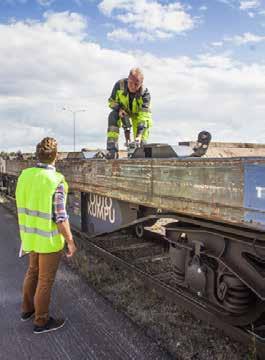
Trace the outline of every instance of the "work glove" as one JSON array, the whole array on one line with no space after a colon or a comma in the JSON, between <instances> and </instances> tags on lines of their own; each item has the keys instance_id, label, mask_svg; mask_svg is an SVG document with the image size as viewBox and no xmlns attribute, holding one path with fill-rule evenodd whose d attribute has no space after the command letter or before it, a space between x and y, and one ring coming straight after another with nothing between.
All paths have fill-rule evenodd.
<instances>
[{"instance_id":1,"label":"work glove","mask_svg":"<svg viewBox=\"0 0 265 360\"><path fill-rule=\"evenodd\" d=\"M198 138L196 143L194 147L193 148L193 153L190 155L196 157L200 157L206 154L208 148L211 141L211 134L207 131L202 131L198 134Z\"/></svg>"},{"instance_id":2,"label":"work glove","mask_svg":"<svg viewBox=\"0 0 265 360\"><path fill-rule=\"evenodd\" d=\"M121 108L119 111L119 117L121 118L125 118L123 117L128 116L127 112L123 109Z\"/></svg>"}]
</instances>

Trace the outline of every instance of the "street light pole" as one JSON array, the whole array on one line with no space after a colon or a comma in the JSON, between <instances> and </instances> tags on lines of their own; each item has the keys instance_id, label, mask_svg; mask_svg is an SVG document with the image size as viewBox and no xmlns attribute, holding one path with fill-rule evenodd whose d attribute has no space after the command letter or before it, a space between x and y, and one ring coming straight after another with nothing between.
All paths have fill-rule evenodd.
<instances>
[{"instance_id":1,"label":"street light pole","mask_svg":"<svg viewBox=\"0 0 265 360\"><path fill-rule=\"evenodd\" d=\"M73 114L73 149L75 153L76 143L76 113L80 112L84 112L88 111L88 109L84 109L74 110L64 107L63 106L62 110L69 111Z\"/></svg>"}]
</instances>

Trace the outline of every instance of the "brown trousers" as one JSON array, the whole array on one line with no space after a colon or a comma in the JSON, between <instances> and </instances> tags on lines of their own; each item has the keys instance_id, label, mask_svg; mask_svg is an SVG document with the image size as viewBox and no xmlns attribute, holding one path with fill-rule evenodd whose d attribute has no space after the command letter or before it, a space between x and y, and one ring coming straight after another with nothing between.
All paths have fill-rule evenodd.
<instances>
[{"instance_id":1,"label":"brown trousers","mask_svg":"<svg viewBox=\"0 0 265 360\"><path fill-rule=\"evenodd\" d=\"M35 317L34 324L38 326L42 326L46 324L49 318L49 307L52 288L61 257L62 251L58 252L45 254L33 253L33 252L29 254L29 264L27 272L25 276L23 287L23 293L22 312L30 312L35 310Z\"/></svg>"}]
</instances>

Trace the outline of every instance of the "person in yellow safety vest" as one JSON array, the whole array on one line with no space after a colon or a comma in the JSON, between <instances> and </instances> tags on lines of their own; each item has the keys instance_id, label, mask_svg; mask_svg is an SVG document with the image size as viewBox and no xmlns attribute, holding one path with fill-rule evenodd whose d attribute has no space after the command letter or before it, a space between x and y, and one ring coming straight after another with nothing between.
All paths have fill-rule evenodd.
<instances>
[{"instance_id":1,"label":"person in yellow safety vest","mask_svg":"<svg viewBox=\"0 0 265 360\"><path fill-rule=\"evenodd\" d=\"M55 277L58 268L65 242L66 240L68 251L66 256L71 257L75 253L76 248L71 231L66 210L66 199L68 187L63 175L55 170L55 162L57 155L57 143L55 139L46 137L37 145L36 154L39 162L35 167L24 169L18 179L16 190L16 200L19 226L21 241L21 248L24 253L29 253L29 266L24 280L23 289L23 296L21 320L26 321L34 316L34 325L33 332L36 334L44 333L61 328L64 324L66 320L58 318L56 319L49 316L49 308L51 292Z\"/></svg>"},{"instance_id":2,"label":"person in yellow safety vest","mask_svg":"<svg viewBox=\"0 0 265 360\"><path fill-rule=\"evenodd\" d=\"M109 106L112 110L109 115L108 120L107 143L107 158L118 158L118 151L119 129L122 126L124 130L126 145L128 146L131 140L131 126L133 129L134 141L140 145L141 144L146 143L149 135L149 130L152 125L152 120L150 106L150 94L147 88L143 86L144 77L142 71L138 68L134 68L130 70L128 78L120 79L114 86L109 101Z\"/></svg>"}]
</instances>

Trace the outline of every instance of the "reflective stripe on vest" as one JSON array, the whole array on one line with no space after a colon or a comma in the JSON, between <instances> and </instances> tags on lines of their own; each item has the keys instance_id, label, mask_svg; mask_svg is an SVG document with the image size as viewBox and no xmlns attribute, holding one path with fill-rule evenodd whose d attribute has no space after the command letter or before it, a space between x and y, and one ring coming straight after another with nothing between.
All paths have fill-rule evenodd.
<instances>
[{"instance_id":1,"label":"reflective stripe on vest","mask_svg":"<svg viewBox=\"0 0 265 360\"><path fill-rule=\"evenodd\" d=\"M52 219L52 215L51 214L38 211L30 210L26 208L18 208L17 212L19 213L17 214L25 214L31 216L39 217L40 218L50 220Z\"/></svg>"},{"instance_id":2,"label":"reflective stripe on vest","mask_svg":"<svg viewBox=\"0 0 265 360\"><path fill-rule=\"evenodd\" d=\"M29 227L22 225L20 225L19 228L21 232L23 232L27 233L40 235L40 236L49 238L55 236L59 234L59 232L60 231L56 230L49 232L45 231L35 228Z\"/></svg>"}]
</instances>

